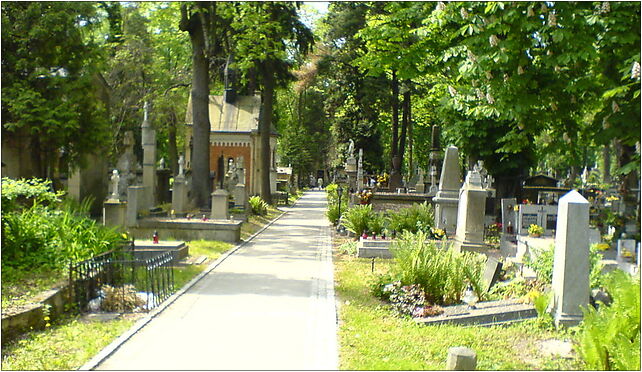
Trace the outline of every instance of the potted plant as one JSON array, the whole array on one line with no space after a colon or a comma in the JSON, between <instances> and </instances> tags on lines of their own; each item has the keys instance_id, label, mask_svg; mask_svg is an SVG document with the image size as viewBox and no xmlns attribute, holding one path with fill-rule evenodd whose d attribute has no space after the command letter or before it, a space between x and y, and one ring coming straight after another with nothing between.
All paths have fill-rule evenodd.
<instances>
[{"instance_id":1,"label":"potted plant","mask_svg":"<svg viewBox=\"0 0 642 372\"><path fill-rule=\"evenodd\" d=\"M535 224L531 224L528 229L529 236L534 237L539 237L543 234L544 230L543 227L540 226Z\"/></svg>"}]
</instances>

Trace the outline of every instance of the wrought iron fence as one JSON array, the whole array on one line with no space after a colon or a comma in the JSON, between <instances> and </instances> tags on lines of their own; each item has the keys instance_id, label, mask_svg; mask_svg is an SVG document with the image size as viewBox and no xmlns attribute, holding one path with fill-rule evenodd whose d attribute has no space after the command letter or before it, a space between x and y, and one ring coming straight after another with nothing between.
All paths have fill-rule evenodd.
<instances>
[{"instance_id":1,"label":"wrought iron fence","mask_svg":"<svg viewBox=\"0 0 642 372\"><path fill-rule=\"evenodd\" d=\"M175 259L174 252L164 252L147 259L136 259L133 244L104 253L84 261L70 264L69 273L69 287L72 292L72 298L81 312L91 309L91 305L111 303L111 311L128 312L142 310L149 310L157 306L170 296L174 291L174 275L172 263Z\"/></svg>"}]
</instances>

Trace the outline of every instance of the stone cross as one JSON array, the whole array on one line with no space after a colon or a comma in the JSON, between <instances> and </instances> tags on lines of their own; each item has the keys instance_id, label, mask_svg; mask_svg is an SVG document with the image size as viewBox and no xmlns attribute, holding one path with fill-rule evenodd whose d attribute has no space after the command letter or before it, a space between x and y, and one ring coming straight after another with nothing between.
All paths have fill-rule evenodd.
<instances>
[{"instance_id":1,"label":"stone cross","mask_svg":"<svg viewBox=\"0 0 642 372\"><path fill-rule=\"evenodd\" d=\"M552 312L556 326L573 326L579 324L582 319L582 307L587 307L590 293L589 282L589 243L588 239L589 221L589 202L580 194L576 190L572 190L561 198L559 200L556 230L552 285L553 295Z\"/></svg>"}]
</instances>

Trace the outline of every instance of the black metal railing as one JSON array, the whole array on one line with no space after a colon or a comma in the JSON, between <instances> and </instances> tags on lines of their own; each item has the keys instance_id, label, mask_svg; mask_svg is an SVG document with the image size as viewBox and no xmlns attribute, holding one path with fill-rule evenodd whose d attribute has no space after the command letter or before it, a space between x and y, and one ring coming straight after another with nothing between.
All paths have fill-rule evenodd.
<instances>
[{"instance_id":1,"label":"black metal railing","mask_svg":"<svg viewBox=\"0 0 642 372\"><path fill-rule=\"evenodd\" d=\"M164 252L147 259L137 259L134 253L133 246L129 245L119 249L113 250L84 261L70 264L69 273L70 288L72 299L81 312L87 311L91 300L104 301L106 285L111 287L111 296L116 296L122 306L117 310L124 312L137 310L125 306L128 297L138 296L137 302L145 303L137 309L149 310L157 306L175 292L173 265L175 252Z\"/></svg>"}]
</instances>

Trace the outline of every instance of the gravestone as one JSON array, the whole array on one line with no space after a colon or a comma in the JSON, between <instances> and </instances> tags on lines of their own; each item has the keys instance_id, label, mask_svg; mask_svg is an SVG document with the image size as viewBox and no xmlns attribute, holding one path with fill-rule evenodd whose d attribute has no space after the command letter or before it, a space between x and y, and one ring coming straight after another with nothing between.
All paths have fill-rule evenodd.
<instances>
[{"instance_id":1,"label":"gravestone","mask_svg":"<svg viewBox=\"0 0 642 372\"><path fill-rule=\"evenodd\" d=\"M141 204L141 200L144 196L144 186L130 186L129 185L127 195L126 223L127 226L136 226L137 224L138 213L144 209Z\"/></svg>"},{"instance_id":2,"label":"gravestone","mask_svg":"<svg viewBox=\"0 0 642 372\"><path fill-rule=\"evenodd\" d=\"M433 164L430 168L430 186L428 191L428 195L430 196L434 196L437 194L438 190L438 186L436 180L437 171L437 167Z\"/></svg>"},{"instance_id":3,"label":"gravestone","mask_svg":"<svg viewBox=\"0 0 642 372\"><path fill-rule=\"evenodd\" d=\"M362 190L364 189L363 176L363 149L360 148L358 154L357 173L356 178L357 176L357 188L358 190Z\"/></svg>"},{"instance_id":4,"label":"gravestone","mask_svg":"<svg viewBox=\"0 0 642 372\"><path fill-rule=\"evenodd\" d=\"M134 170L134 166L137 162L134 152L134 147L135 143L134 134L132 131L125 131L123 139L123 144L124 150L118 159L116 168L119 172L120 177L118 190L121 200L126 199L127 193L127 188L136 183L136 174Z\"/></svg>"},{"instance_id":5,"label":"gravestone","mask_svg":"<svg viewBox=\"0 0 642 372\"><path fill-rule=\"evenodd\" d=\"M179 157L178 163L179 167L178 174L174 179L172 191L172 210L174 211L174 215L179 217L183 217L186 215L188 207L187 192L187 183L184 174L184 167L185 163L184 156L181 154Z\"/></svg>"},{"instance_id":6,"label":"gravestone","mask_svg":"<svg viewBox=\"0 0 642 372\"><path fill-rule=\"evenodd\" d=\"M582 307L587 307L590 295L589 280L589 252L588 239L589 217L589 202L576 191L572 190L559 199L559 204L555 244L552 285L553 295L552 312L556 326L575 326L582 320Z\"/></svg>"},{"instance_id":7,"label":"gravestone","mask_svg":"<svg viewBox=\"0 0 642 372\"><path fill-rule=\"evenodd\" d=\"M514 209L517 203L515 198L502 198L501 201L502 225L502 232L500 238L500 254L505 257L513 256L517 253L516 236L516 213Z\"/></svg>"},{"instance_id":8,"label":"gravestone","mask_svg":"<svg viewBox=\"0 0 642 372\"><path fill-rule=\"evenodd\" d=\"M457 225L457 212L459 200L459 194L461 173L459 165L458 150L456 146L450 146L446 149L445 153L441 175L439 183L439 189L433 200L435 204L435 226L452 234L455 230Z\"/></svg>"},{"instance_id":9,"label":"gravestone","mask_svg":"<svg viewBox=\"0 0 642 372\"><path fill-rule=\"evenodd\" d=\"M475 351L469 348L463 347L452 347L448 349L448 354L446 364L446 370L475 370L476 368L477 359Z\"/></svg>"},{"instance_id":10,"label":"gravestone","mask_svg":"<svg viewBox=\"0 0 642 372\"><path fill-rule=\"evenodd\" d=\"M424 170L420 168L418 170L417 179L414 185L415 191L418 193L426 193L427 190L425 182Z\"/></svg>"},{"instance_id":11,"label":"gravestone","mask_svg":"<svg viewBox=\"0 0 642 372\"><path fill-rule=\"evenodd\" d=\"M494 258L490 257L487 260L483 274L482 279L485 285L485 291L487 292L499 278L500 274L503 264Z\"/></svg>"},{"instance_id":12,"label":"gravestone","mask_svg":"<svg viewBox=\"0 0 642 372\"><path fill-rule=\"evenodd\" d=\"M543 235L553 235L553 231L556 229L557 221L557 211L558 207L553 205L519 205L517 233L520 235L528 235L528 229L532 223L544 228L544 232Z\"/></svg>"},{"instance_id":13,"label":"gravestone","mask_svg":"<svg viewBox=\"0 0 642 372\"><path fill-rule=\"evenodd\" d=\"M229 217L228 192L224 189L218 189L212 193L211 218L214 219L223 219L227 220Z\"/></svg>"},{"instance_id":14,"label":"gravestone","mask_svg":"<svg viewBox=\"0 0 642 372\"><path fill-rule=\"evenodd\" d=\"M440 175L442 170L443 156L443 150L441 146L440 139L440 125L433 125L431 129L431 144L430 149L429 160L428 164L430 170L434 165L435 169L435 174L436 176ZM438 184L437 186L434 182L430 184L435 186L435 193L437 190Z\"/></svg>"},{"instance_id":15,"label":"gravestone","mask_svg":"<svg viewBox=\"0 0 642 372\"><path fill-rule=\"evenodd\" d=\"M485 204L487 193L482 187L482 181L481 176L475 168L467 174L465 182L460 191L459 199L455 241L453 247L456 251L467 250L474 250L486 247L483 236L484 228L484 224Z\"/></svg>"},{"instance_id":16,"label":"gravestone","mask_svg":"<svg viewBox=\"0 0 642 372\"><path fill-rule=\"evenodd\" d=\"M156 132L151 125L149 121L149 105L147 100L144 105L144 118L141 127L143 154L143 185L145 189L143 198L140 202L145 210L151 208L156 204L156 187L157 183L156 174Z\"/></svg>"}]
</instances>

